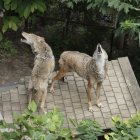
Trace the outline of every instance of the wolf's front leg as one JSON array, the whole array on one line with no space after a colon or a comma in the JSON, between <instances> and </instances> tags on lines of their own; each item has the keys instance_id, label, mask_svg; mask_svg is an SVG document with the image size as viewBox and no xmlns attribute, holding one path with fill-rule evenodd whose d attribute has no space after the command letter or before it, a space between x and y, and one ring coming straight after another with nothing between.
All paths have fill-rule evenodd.
<instances>
[{"instance_id":1,"label":"wolf's front leg","mask_svg":"<svg viewBox=\"0 0 140 140\"><path fill-rule=\"evenodd\" d=\"M42 90L41 103L40 107L44 113L46 113L44 106L45 107L45 103L47 98L47 88L48 88L48 84L47 85L45 84L46 82L44 82L44 86L42 85L42 89L41 90ZM47 81L48 82L48 81Z\"/></svg>"},{"instance_id":2,"label":"wolf's front leg","mask_svg":"<svg viewBox=\"0 0 140 140\"><path fill-rule=\"evenodd\" d=\"M88 80L87 89L87 96L88 100L89 110L91 112L93 112L93 108L92 103L91 96L93 84L94 83L90 80Z\"/></svg>"},{"instance_id":3,"label":"wolf's front leg","mask_svg":"<svg viewBox=\"0 0 140 140\"><path fill-rule=\"evenodd\" d=\"M97 83L96 91L97 101L97 105L98 107L102 107L103 106L99 99L100 97L100 92L102 84L102 82L98 82L100 83Z\"/></svg>"}]
</instances>

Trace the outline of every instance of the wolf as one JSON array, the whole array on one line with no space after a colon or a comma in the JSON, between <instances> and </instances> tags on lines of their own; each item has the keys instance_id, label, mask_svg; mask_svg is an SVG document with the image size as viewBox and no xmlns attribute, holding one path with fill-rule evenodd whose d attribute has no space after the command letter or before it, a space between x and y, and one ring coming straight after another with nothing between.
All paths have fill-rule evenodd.
<instances>
[{"instance_id":1,"label":"wolf","mask_svg":"<svg viewBox=\"0 0 140 140\"><path fill-rule=\"evenodd\" d=\"M79 51L66 51L62 53L59 60L59 64L60 68L58 74L52 79L52 83L50 89L50 90L53 94L54 90L54 85L55 81L60 79L64 77L67 72L75 72L80 76L87 80L88 81L87 88L87 94L89 109L90 112L93 112L93 109L91 101L91 95L94 82L98 83L97 84L96 92L97 100L97 106L101 107L102 106L99 100L101 86L102 86L103 81L105 78L107 74L107 70L108 56L106 52L102 47L101 44L97 44L96 50L94 52L93 57L90 56L86 54L78 52Z\"/></svg>"},{"instance_id":2,"label":"wolf","mask_svg":"<svg viewBox=\"0 0 140 140\"><path fill-rule=\"evenodd\" d=\"M55 65L55 61L53 53L51 47L46 43L44 38L31 33L22 32L22 37L24 38L21 38L21 42L23 42L31 46L32 50L35 55L34 62L34 66L31 73L31 77L29 81L29 84L28 89L31 94L29 94L29 103L33 98L37 104L38 105L39 103L39 106L42 110L44 113L45 111L44 107L47 96L47 91L49 79L51 79L52 73L54 70Z\"/></svg>"}]
</instances>

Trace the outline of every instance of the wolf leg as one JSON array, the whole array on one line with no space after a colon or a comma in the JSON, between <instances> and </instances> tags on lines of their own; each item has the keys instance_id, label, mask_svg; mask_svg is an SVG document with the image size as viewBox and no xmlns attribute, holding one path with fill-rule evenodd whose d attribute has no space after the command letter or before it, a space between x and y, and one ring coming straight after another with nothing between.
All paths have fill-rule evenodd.
<instances>
[{"instance_id":1,"label":"wolf leg","mask_svg":"<svg viewBox=\"0 0 140 140\"><path fill-rule=\"evenodd\" d=\"M45 103L47 96L48 80L43 80L40 85L40 87L42 94L40 98L41 98L41 102L40 107L44 114L45 112L46 114L45 108L44 110Z\"/></svg>"},{"instance_id":2,"label":"wolf leg","mask_svg":"<svg viewBox=\"0 0 140 140\"><path fill-rule=\"evenodd\" d=\"M63 76L60 80L65 83L67 83L66 76Z\"/></svg>"},{"instance_id":3,"label":"wolf leg","mask_svg":"<svg viewBox=\"0 0 140 140\"><path fill-rule=\"evenodd\" d=\"M52 81L52 74L53 76L52 71L49 76L48 84L51 85Z\"/></svg>"},{"instance_id":4,"label":"wolf leg","mask_svg":"<svg viewBox=\"0 0 140 140\"><path fill-rule=\"evenodd\" d=\"M43 113L46 113L44 106L45 106L45 102L47 98L47 91L44 91L42 97L40 108L42 109Z\"/></svg>"},{"instance_id":5,"label":"wolf leg","mask_svg":"<svg viewBox=\"0 0 140 140\"><path fill-rule=\"evenodd\" d=\"M66 72L63 68L60 68L60 69L57 75L52 79L52 83L50 88L50 92L53 93L54 93L54 87L53 89L55 81L60 79L63 78Z\"/></svg>"},{"instance_id":6,"label":"wolf leg","mask_svg":"<svg viewBox=\"0 0 140 140\"><path fill-rule=\"evenodd\" d=\"M90 80L88 80L87 89L87 96L88 100L89 110L91 112L93 112L93 109L91 99L91 95L93 84L94 83Z\"/></svg>"},{"instance_id":7,"label":"wolf leg","mask_svg":"<svg viewBox=\"0 0 140 140\"><path fill-rule=\"evenodd\" d=\"M97 101L97 105L98 107L102 107L102 105L99 99L100 95L101 85L102 87L102 82L98 82L97 84L96 91Z\"/></svg>"},{"instance_id":8,"label":"wolf leg","mask_svg":"<svg viewBox=\"0 0 140 140\"><path fill-rule=\"evenodd\" d=\"M30 103L32 99L33 89L31 78L30 77L28 88L28 103Z\"/></svg>"}]
</instances>

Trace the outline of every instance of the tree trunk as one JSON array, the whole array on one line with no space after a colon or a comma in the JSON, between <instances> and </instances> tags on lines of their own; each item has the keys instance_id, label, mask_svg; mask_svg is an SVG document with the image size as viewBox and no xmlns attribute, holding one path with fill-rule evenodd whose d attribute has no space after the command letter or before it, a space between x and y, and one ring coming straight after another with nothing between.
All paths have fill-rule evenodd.
<instances>
[{"instance_id":1,"label":"tree trunk","mask_svg":"<svg viewBox=\"0 0 140 140\"><path fill-rule=\"evenodd\" d=\"M123 34L115 38L115 45L117 49L123 49L124 47L125 34Z\"/></svg>"},{"instance_id":2,"label":"tree trunk","mask_svg":"<svg viewBox=\"0 0 140 140\"><path fill-rule=\"evenodd\" d=\"M66 13L65 21L63 29L63 37L64 39L67 35L68 37L69 27L70 20L71 14L71 9L68 9Z\"/></svg>"}]
</instances>

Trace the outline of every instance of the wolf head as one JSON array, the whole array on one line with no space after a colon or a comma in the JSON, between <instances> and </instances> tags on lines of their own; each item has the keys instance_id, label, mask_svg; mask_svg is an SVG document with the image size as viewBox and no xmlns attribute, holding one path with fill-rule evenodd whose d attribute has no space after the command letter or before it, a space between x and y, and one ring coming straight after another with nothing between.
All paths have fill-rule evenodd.
<instances>
[{"instance_id":1,"label":"wolf head","mask_svg":"<svg viewBox=\"0 0 140 140\"><path fill-rule=\"evenodd\" d=\"M108 59L108 56L106 52L102 47L100 43L98 43L95 51L94 52L93 57L95 60L100 59Z\"/></svg>"},{"instance_id":2,"label":"wolf head","mask_svg":"<svg viewBox=\"0 0 140 140\"><path fill-rule=\"evenodd\" d=\"M21 42L23 42L31 46L32 48L33 53L37 53L45 51L45 45L42 44L42 42L45 42L44 38L31 33L22 32L23 40L21 37Z\"/></svg>"}]
</instances>

